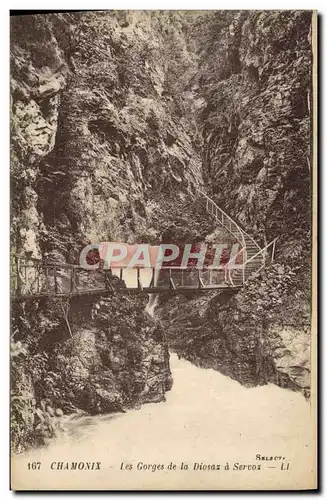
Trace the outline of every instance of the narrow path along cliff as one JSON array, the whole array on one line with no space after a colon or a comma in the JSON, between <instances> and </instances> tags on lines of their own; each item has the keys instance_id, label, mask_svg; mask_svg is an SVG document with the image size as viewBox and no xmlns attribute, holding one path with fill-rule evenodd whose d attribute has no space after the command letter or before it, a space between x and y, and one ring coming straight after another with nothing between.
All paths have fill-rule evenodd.
<instances>
[{"instance_id":1,"label":"narrow path along cliff","mask_svg":"<svg viewBox=\"0 0 327 500\"><path fill-rule=\"evenodd\" d=\"M283 476L280 471L280 461L262 461L256 459L256 455L285 457L285 462L291 462L301 483L300 469L305 477L309 437L307 432L310 416L310 405L302 395L270 384L266 386L248 389L213 370L197 368L188 361L178 359L175 354L171 354L170 361L174 382L172 390L168 393L166 402L148 404L137 410L122 414L74 418L68 417L64 424L66 432L47 447L13 457L13 468L24 472L29 462L41 462L42 470L27 474L23 481L30 481L39 487L74 488L75 483L80 488L96 488L97 481L103 485L104 477L109 489L130 484L135 488L145 480L148 488L160 488L169 473L169 487L199 488L203 480L214 488L231 486L235 474L241 474L242 470L232 470L240 464L254 464L263 467L271 467L271 476L279 475L281 489L293 480L292 470ZM94 460L101 462L100 470L86 471L56 470L59 462L69 463L73 462L90 461L90 457ZM177 465L176 471L158 470L154 472L144 464L164 464L165 468L171 461ZM260 470L254 469L246 474L243 481L253 481L260 487ZM190 471L196 470L197 474L179 471L181 462L188 463ZM220 465L222 470L208 470L205 465ZM125 470L126 464L132 464L133 470ZM228 461L231 471L223 470ZM262 487L268 487L266 480Z\"/></svg>"}]
</instances>

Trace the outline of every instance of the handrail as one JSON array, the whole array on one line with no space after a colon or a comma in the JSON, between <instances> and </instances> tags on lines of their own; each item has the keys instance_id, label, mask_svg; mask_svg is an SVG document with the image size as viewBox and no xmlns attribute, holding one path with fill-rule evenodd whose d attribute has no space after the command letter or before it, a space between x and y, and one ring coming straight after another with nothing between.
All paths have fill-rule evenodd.
<instances>
[{"instance_id":1,"label":"handrail","mask_svg":"<svg viewBox=\"0 0 327 500\"><path fill-rule=\"evenodd\" d=\"M275 239L263 248L261 248L253 238L245 231L227 214L205 193L201 190L198 190L200 194L204 196L207 202L206 208L208 212L214 214L218 222L236 238L242 246L242 249L231 259L228 262L225 266L225 272L228 273L228 278L233 287L234 285L231 273L232 262L235 262L240 253L244 252L245 258L239 268L242 272L242 283L244 284L246 280L245 271L246 273L246 264L252 261L260 255L262 257L262 261L255 271L256 272L262 269L265 265L267 250L273 244L273 248L271 258L271 262L273 261L276 241L278 238ZM247 245L246 238L251 241L254 246L259 251L249 259L247 259ZM221 218L218 217L217 211L221 213ZM209 205L216 210L209 210ZM228 224L224 224L224 219L230 223ZM233 226L234 231L231 230ZM226 278L227 280L227 273Z\"/></svg>"},{"instance_id":2,"label":"handrail","mask_svg":"<svg viewBox=\"0 0 327 500\"><path fill-rule=\"evenodd\" d=\"M138 288L143 289L140 279L140 270L152 269L153 274L152 283L154 276L156 270L169 271L170 275L172 270L197 270L199 277L199 288L204 287L201 277L201 272L207 270L213 271L225 270L225 281L233 286L237 286L237 282L244 284L250 275L259 271L265 266L268 250L272 245L272 252L270 257L272 262L274 258L275 248L277 237L261 249L251 236L247 233L204 192L199 189L199 193L206 199L206 210L214 216L217 222L234 236L241 245L241 249L224 265L223 264L213 268L211 265L202 266L201 271L195 266L161 266L157 269L156 266L132 268L127 265L108 268L113 271L120 269L121 278L124 269L129 270L136 269L138 281ZM57 293L58 283L57 276L67 278L65 270L70 270L71 276L70 291L79 290L75 280L75 272L78 270L92 272L105 272L109 269L100 266L95 269L86 269L81 265L62 262L52 262L53 258L49 257L50 262L17 254L13 252L11 256L10 264L15 268L13 275L17 274L17 289L19 292L20 286L20 271L25 269L25 280L26 278L26 270L33 267L39 272L45 271L46 286L48 289L48 269L52 270L50 276L54 277L55 293ZM243 254L242 264L238 266L236 273L232 276L231 270L233 264L241 253ZM246 268L246 265L258 257L262 255L262 260L258 261L257 265ZM248 260L247 243L251 248L251 252L257 248L260 249ZM40 285L38 275L31 284L32 287L37 279L38 288ZM236 278L236 284L234 285L233 278ZM254 247L249 242L249 240L254 243Z\"/></svg>"},{"instance_id":3,"label":"handrail","mask_svg":"<svg viewBox=\"0 0 327 500\"><path fill-rule=\"evenodd\" d=\"M124 265L105 268L87 269L82 266L77 265L73 264L61 263L54 264L56 263L45 263L41 261L38 261L38 265L37 267L41 268L50 269L55 268L59 270L62 269L78 269L83 270L89 272L115 270L123 269L124 270L140 270L157 269L158 271L165 270L199 270L198 266L163 266L157 267L153 265L149 267L143 266L145 267L134 266L136 267L128 267L128 265ZM221 270L225 269L226 264L221 264L212 268L212 265L205 265L201 266L200 270ZM23 264L22 267L35 268L34 264L27 265Z\"/></svg>"},{"instance_id":4,"label":"handrail","mask_svg":"<svg viewBox=\"0 0 327 500\"><path fill-rule=\"evenodd\" d=\"M279 237L275 238L273 245L272 253L271 258L271 262L273 262L274 258L275 250L276 242L278 238Z\"/></svg>"},{"instance_id":5,"label":"handrail","mask_svg":"<svg viewBox=\"0 0 327 500\"><path fill-rule=\"evenodd\" d=\"M246 246L244 237L244 233L242 230L235 221L218 206L208 195L201 190L198 190L200 194L204 196L212 205L217 210L235 227L241 237L241 239L237 238L236 234L233 233L230 228L221 221L221 223L229 232L235 236L240 243L245 247ZM217 219L219 220L219 219L216 214Z\"/></svg>"},{"instance_id":6,"label":"handrail","mask_svg":"<svg viewBox=\"0 0 327 500\"><path fill-rule=\"evenodd\" d=\"M225 268L228 269L228 273L229 279L231 282L233 286L235 286L234 285L231 274L231 263L236 260L239 255L244 252L244 248L240 248L242 249L236 254L225 264ZM240 266L240 267L236 269L242 269L242 281L244 285L244 270L245 268L244 263L245 265L244 261Z\"/></svg>"},{"instance_id":7,"label":"handrail","mask_svg":"<svg viewBox=\"0 0 327 500\"><path fill-rule=\"evenodd\" d=\"M244 248L240 248L242 249L238 251L225 265L225 267L230 267L231 262L236 261L236 259L242 252L243 254ZM242 263L242 264L243 265L245 262ZM241 264L240 265L241 267Z\"/></svg>"},{"instance_id":8,"label":"handrail","mask_svg":"<svg viewBox=\"0 0 327 500\"><path fill-rule=\"evenodd\" d=\"M235 221L219 207L208 195L201 190L198 190L201 194L211 202L219 211L223 213L226 217L227 218L242 232L241 230Z\"/></svg>"},{"instance_id":9,"label":"handrail","mask_svg":"<svg viewBox=\"0 0 327 500\"><path fill-rule=\"evenodd\" d=\"M244 263L245 265L252 261L254 259L260 254L266 253L267 249L272 245L274 244L274 246L277 240L279 238L277 237L273 240L262 249L253 256L248 260Z\"/></svg>"},{"instance_id":10,"label":"handrail","mask_svg":"<svg viewBox=\"0 0 327 500\"><path fill-rule=\"evenodd\" d=\"M254 239L247 232L240 228L240 226L227 214L205 193L201 190L197 190L208 200L221 212L224 216L236 226L237 230L241 233L242 237L242 243L246 248L246 244L244 236L245 235L251 240L258 249L262 249L260 247ZM228 230L228 226L224 226L227 230Z\"/></svg>"}]
</instances>

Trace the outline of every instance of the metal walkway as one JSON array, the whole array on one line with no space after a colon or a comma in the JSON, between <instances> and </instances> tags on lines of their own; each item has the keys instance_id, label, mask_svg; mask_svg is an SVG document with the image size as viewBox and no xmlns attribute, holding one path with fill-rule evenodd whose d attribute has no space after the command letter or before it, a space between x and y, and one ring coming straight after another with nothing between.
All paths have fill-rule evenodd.
<instances>
[{"instance_id":1,"label":"metal walkway","mask_svg":"<svg viewBox=\"0 0 327 500\"><path fill-rule=\"evenodd\" d=\"M274 259L275 239L263 249L222 210L205 194L201 192L206 204L206 211L215 218L218 225L224 228L238 241L241 249L226 265L219 269L214 269L207 266L199 270L193 267L164 266L158 271L154 268L139 268L129 269L125 267L109 269L86 270L81 266L59 263L45 263L39 260L13 255L11 261L11 294L13 299L23 300L28 298L61 297L88 295L102 295L110 293L170 293L174 294L218 290L236 290L242 288L250 276L258 272ZM242 265L235 266L236 260L242 253Z\"/></svg>"}]
</instances>

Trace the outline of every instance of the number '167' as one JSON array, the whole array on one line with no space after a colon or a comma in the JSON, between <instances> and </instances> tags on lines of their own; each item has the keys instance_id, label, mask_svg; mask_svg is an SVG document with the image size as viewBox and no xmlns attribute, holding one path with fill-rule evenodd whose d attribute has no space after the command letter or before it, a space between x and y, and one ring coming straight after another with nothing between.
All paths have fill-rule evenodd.
<instances>
[{"instance_id":1,"label":"number '167'","mask_svg":"<svg viewBox=\"0 0 327 500\"><path fill-rule=\"evenodd\" d=\"M28 462L28 469L33 470L40 470L41 464L41 462Z\"/></svg>"}]
</instances>

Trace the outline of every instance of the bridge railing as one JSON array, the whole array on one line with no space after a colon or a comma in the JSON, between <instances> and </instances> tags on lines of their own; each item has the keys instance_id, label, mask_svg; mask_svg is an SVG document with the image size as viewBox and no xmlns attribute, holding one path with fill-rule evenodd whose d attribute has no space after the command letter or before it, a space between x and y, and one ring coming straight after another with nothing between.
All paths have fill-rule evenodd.
<instances>
[{"instance_id":1,"label":"bridge railing","mask_svg":"<svg viewBox=\"0 0 327 500\"><path fill-rule=\"evenodd\" d=\"M159 274L158 286L170 286L174 289L181 288L213 288L217 286L228 286L226 279L225 267L213 268L206 266L198 270L196 267L162 267Z\"/></svg>"},{"instance_id":2,"label":"bridge railing","mask_svg":"<svg viewBox=\"0 0 327 500\"><path fill-rule=\"evenodd\" d=\"M210 198L203 192L199 190L200 194L205 198L206 202L206 211L214 216L218 222L232 234L239 242L243 246L245 246L245 241L243 232L236 222L227 214Z\"/></svg>"},{"instance_id":3,"label":"bridge railing","mask_svg":"<svg viewBox=\"0 0 327 500\"><path fill-rule=\"evenodd\" d=\"M106 269L87 270L80 266L63 263L54 264L49 262L45 264L38 260L21 258L15 258L12 263L11 278L11 291L14 296L66 296L74 294L109 290L112 291L117 288L123 288L155 291L161 289L206 289L232 286L231 274L226 273L225 265L215 268L208 266L199 269L195 267L169 266L162 266L159 271L155 268L130 268L126 267Z\"/></svg>"},{"instance_id":4,"label":"bridge railing","mask_svg":"<svg viewBox=\"0 0 327 500\"><path fill-rule=\"evenodd\" d=\"M252 261L253 261L259 257L257 256L262 256L263 260L263 264L262 267L273 262L274 260L276 243L278 239L278 237L277 237L259 251L253 256L244 263L247 264Z\"/></svg>"},{"instance_id":5,"label":"bridge railing","mask_svg":"<svg viewBox=\"0 0 327 500\"><path fill-rule=\"evenodd\" d=\"M14 295L23 295L27 296L40 295L58 295L72 293L84 288L88 289L97 282L102 285L104 282L103 273L96 276L94 271L87 271L79 266L63 263L53 264L55 263L44 263L39 260L20 257L15 256L11 262L11 290ZM85 279L80 279L83 272Z\"/></svg>"},{"instance_id":6,"label":"bridge railing","mask_svg":"<svg viewBox=\"0 0 327 500\"><path fill-rule=\"evenodd\" d=\"M152 268L148 286L144 286L144 281L141 276L142 272L140 268L135 268L135 286L129 286L129 288L141 289L146 288L154 289L158 286L174 289L179 288L206 288L224 286L243 286L250 275L265 267L270 249L272 261L274 257L276 239L261 249L249 234L241 229L235 221L204 193L200 191L205 199L207 212L213 215L219 224L226 229L234 236L241 245L241 249L224 267L214 269L207 266L198 271L195 267L166 266L162 267L159 273L159 282L156 275L157 270ZM11 289L18 295L64 295L88 291L114 289L110 276L117 274L121 280L126 281L127 268L107 270L103 269L87 270L78 265L62 263L43 263L36 259L28 259L15 255L12 260ZM247 260L247 242L253 248L258 248L258 252ZM236 266L236 260L242 253L242 264Z\"/></svg>"},{"instance_id":7,"label":"bridge railing","mask_svg":"<svg viewBox=\"0 0 327 500\"><path fill-rule=\"evenodd\" d=\"M246 240L249 240L258 250L261 250L260 246L256 242L249 234L245 231L227 214L209 197L203 191L199 190L200 194L205 197L206 203L206 208L207 212L215 216L218 222L230 232L239 242L245 249L244 255L246 258Z\"/></svg>"},{"instance_id":8,"label":"bridge railing","mask_svg":"<svg viewBox=\"0 0 327 500\"><path fill-rule=\"evenodd\" d=\"M245 282L245 260L246 252L243 247L236 255L229 260L225 266L226 280L230 282L232 286L239 286L239 285L243 286ZM242 264L236 264L237 259L242 255Z\"/></svg>"},{"instance_id":9,"label":"bridge railing","mask_svg":"<svg viewBox=\"0 0 327 500\"><path fill-rule=\"evenodd\" d=\"M278 238L276 238L262 249L251 236L246 232L212 200L203 191L199 190L200 194L206 199L206 210L215 217L219 224L225 228L241 243L242 247L240 251L225 265L225 281L230 283L233 286L243 286L249 277L254 273L258 272L269 263L273 262L274 258L276 242ZM251 258L247 259L247 245L258 250ZM243 264L236 266L236 259L243 253Z\"/></svg>"},{"instance_id":10,"label":"bridge railing","mask_svg":"<svg viewBox=\"0 0 327 500\"><path fill-rule=\"evenodd\" d=\"M261 249L254 255L249 259L244 261L240 264L236 265L237 258L243 253L244 249L241 249L225 266L225 271L227 276L226 281L230 281L233 286L237 286L244 285L248 278L252 275L258 273L262 269L268 264L272 263L274 259L276 242L278 238L276 238L262 249ZM255 262L258 264L255 267L249 266L249 264Z\"/></svg>"}]
</instances>

